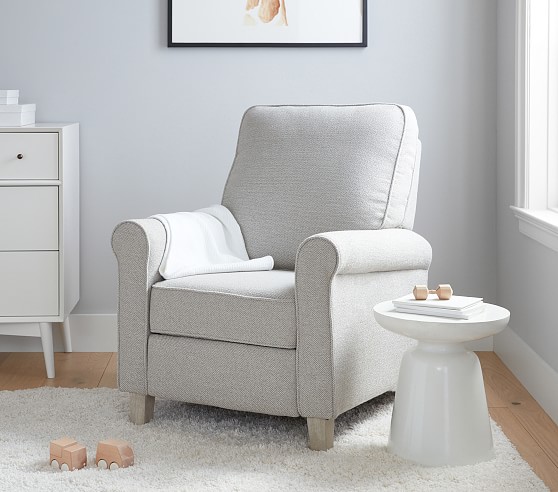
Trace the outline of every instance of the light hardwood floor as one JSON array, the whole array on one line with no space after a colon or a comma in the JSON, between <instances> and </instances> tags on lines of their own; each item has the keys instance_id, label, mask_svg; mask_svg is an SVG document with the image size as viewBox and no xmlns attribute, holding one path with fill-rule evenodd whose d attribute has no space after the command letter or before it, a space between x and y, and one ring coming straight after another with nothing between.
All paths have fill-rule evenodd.
<instances>
[{"instance_id":1,"label":"light hardwood floor","mask_svg":"<svg viewBox=\"0 0 558 492\"><path fill-rule=\"evenodd\" d=\"M492 417L502 428L505 433L517 448L519 452L545 482L552 491L558 491L558 427L548 416L517 379L493 352L478 352L483 369L488 405ZM33 388L43 386L55 386L84 388L105 387L115 388L117 355L113 353L55 353L56 372L57 378L50 380L46 378L42 353L0 353L0 390L11 390Z\"/></svg>"}]
</instances>

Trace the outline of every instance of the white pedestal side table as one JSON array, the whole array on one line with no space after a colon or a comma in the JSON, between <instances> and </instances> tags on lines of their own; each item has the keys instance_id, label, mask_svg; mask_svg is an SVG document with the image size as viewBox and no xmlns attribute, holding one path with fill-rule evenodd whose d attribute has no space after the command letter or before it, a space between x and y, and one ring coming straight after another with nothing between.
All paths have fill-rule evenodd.
<instances>
[{"instance_id":1,"label":"white pedestal side table","mask_svg":"<svg viewBox=\"0 0 558 492\"><path fill-rule=\"evenodd\" d=\"M497 334L507 326L510 315L509 310L487 303L483 312L468 320L455 319L402 313L396 312L390 300L374 306L374 313L377 321L384 329L418 340L418 345L403 356L393 410L388 449L401 457L426 466L459 465L473 464L491 459L494 455L491 429L480 364L476 354L465 349L463 343Z\"/></svg>"}]
</instances>

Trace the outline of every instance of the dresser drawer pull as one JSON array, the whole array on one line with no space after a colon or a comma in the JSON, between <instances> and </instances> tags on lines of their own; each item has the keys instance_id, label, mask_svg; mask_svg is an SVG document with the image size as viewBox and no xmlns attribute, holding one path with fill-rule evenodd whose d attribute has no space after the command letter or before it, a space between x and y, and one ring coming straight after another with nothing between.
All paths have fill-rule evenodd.
<instances>
[{"instance_id":1,"label":"dresser drawer pull","mask_svg":"<svg viewBox=\"0 0 558 492\"><path fill-rule=\"evenodd\" d=\"M22 155L21 153L17 155L17 159L21 160L22 158L23 160L23 153Z\"/></svg>"}]
</instances>

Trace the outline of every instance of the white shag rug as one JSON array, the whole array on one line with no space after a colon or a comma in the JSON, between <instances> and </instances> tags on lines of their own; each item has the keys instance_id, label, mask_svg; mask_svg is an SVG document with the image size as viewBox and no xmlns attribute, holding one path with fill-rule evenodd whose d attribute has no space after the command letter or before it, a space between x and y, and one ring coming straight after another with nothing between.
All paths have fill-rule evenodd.
<instances>
[{"instance_id":1,"label":"white shag rug","mask_svg":"<svg viewBox=\"0 0 558 492\"><path fill-rule=\"evenodd\" d=\"M155 420L143 426L135 426L127 421L127 395L111 389L78 389L41 388L30 390L0 392L0 491L137 491L141 490L228 491L435 491L514 491L547 490L543 483L520 456L498 427L492 424L497 458L489 462L465 467L427 468L411 464L387 452L386 447L388 437L393 396L385 395L342 415L336 422L334 449L327 452L313 452L306 448L306 424L304 419L274 417L160 400L156 401ZM69 435L87 446L88 468L71 472L53 470L48 463L50 440ZM97 441L109 438L120 438L131 442L137 461L133 467L113 471L97 469L92 465Z\"/></svg>"}]
</instances>

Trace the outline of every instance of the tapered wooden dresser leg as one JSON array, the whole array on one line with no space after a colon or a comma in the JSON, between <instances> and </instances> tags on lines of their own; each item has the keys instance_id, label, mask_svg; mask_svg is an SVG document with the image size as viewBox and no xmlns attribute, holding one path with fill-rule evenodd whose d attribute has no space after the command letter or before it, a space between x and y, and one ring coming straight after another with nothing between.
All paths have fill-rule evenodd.
<instances>
[{"instance_id":1,"label":"tapered wooden dresser leg","mask_svg":"<svg viewBox=\"0 0 558 492\"><path fill-rule=\"evenodd\" d=\"M148 395L143 395L132 393L130 393L130 397L129 418L131 422L140 425L147 423L153 418L154 410L155 397Z\"/></svg>"},{"instance_id":2,"label":"tapered wooden dresser leg","mask_svg":"<svg viewBox=\"0 0 558 492\"><path fill-rule=\"evenodd\" d=\"M55 377L54 352L53 348L52 327L52 323L39 323L42 346L44 354L45 364L46 368L47 378L51 379Z\"/></svg>"},{"instance_id":3,"label":"tapered wooden dresser leg","mask_svg":"<svg viewBox=\"0 0 558 492\"><path fill-rule=\"evenodd\" d=\"M333 447L334 427L335 419L307 418L308 434L308 447L312 450L321 451L325 451Z\"/></svg>"},{"instance_id":4,"label":"tapered wooden dresser leg","mask_svg":"<svg viewBox=\"0 0 558 492\"><path fill-rule=\"evenodd\" d=\"M66 317L66 318L63 323L63 332L64 344L64 348L66 353L72 352L72 344L71 339L70 324L69 317Z\"/></svg>"}]
</instances>

